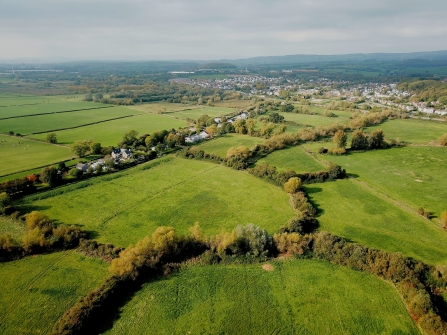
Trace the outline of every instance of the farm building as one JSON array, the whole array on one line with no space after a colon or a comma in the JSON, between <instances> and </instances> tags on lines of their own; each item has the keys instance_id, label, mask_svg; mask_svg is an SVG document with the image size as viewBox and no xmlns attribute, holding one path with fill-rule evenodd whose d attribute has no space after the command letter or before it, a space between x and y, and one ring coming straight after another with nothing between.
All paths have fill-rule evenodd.
<instances>
[{"instance_id":1,"label":"farm building","mask_svg":"<svg viewBox=\"0 0 447 335\"><path fill-rule=\"evenodd\" d=\"M132 154L130 149L126 149L120 148L122 149L117 149L113 150L111 154L112 158L113 158L118 161L125 160L132 158Z\"/></svg>"}]
</instances>

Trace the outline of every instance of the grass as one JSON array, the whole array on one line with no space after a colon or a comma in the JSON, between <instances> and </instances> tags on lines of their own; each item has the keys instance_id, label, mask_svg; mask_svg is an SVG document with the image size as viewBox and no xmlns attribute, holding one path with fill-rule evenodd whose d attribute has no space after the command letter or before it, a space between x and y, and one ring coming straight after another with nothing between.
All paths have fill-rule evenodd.
<instances>
[{"instance_id":1,"label":"grass","mask_svg":"<svg viewBox=\"0 0 447 335\"><path fill-rule=\"evenodd\" d=\"M90 259L73 252L64 252L30 257L24 259L0 264L0 276L2 280L2 294L0 294L0 333L4 335L35 334L48 334L59 317L81 297L94 288L106 277L107 270L107 264L95 259Z\"/></svg>"},{"instance_id":2,"label":"grass","mask_svg":"<svg viewBox=\"0 0 447 335\"><path fill-rule=\"evenodd\" d=\"M383 150L377 150L360 153L355 153L345 156L318 156L326 160L330 160L340 165L350 173L358 175L359 179L366 182L375 188L391 197L408 205L416 211L420 206L438 216L442 211L447 210L446 198L447 200L447 180L445 173L447 166L447 147L413 147L408 147Z\"/></svg>"},{"instance_id":3,"label":"grass","mask_svg":"<svg viewBox=\"0 0 447 335\"><path fill-rule=\"evenodd\" d=\"M241 109L245 109L250 106L254 104L253 100L219 100L221 101L214 102L214 106L219 107L223 107Z\"/></svg>"},{"instance_id":4,"label":"grass","mask_svg":"<svg viewBox=\"0 0 447 335\"><path fill-rule=\"evenodd\" d=\"M136 113L134 110L124 107L111 107L111 108L88 110L69 113L52 114L31 116L27 117L1 120L0 125L0 132L4 132L6 133L11 130L17 133L24 134L28 134L78 126L95 122L108 120L119 117L132 115Z\"/></svg>"},{"instance_id":5,"label":"grass","mask_svg":"<svg viewBox=\"0 0 447 335\"><path fill-rule=\"evenodd\" d=\"M445 133L447 133L447 122L440 122L424 120L408 119L403 120L399 119L395 120L388 120L379 125L366 128L366 132L370 132L377 129L383 130L386 138L389 139L394 139L398 138L402 141L410 143L426 143L437 140L440 137Z\"/></svg>"},{"instance_id":6,"label":"grass","mask_svg":"<svg viewBox=\"0 0 447 335\"><path fill-rule=\"evenodd\" d=\"M31 140L0 134L0 154L1 160L0 175L4 175L34 168L55 163L71 158L72 156L69 148Z\"/></svg>"},{"instance_id":7,"label":"grass","mask_svg":"<svg viewBox=\"0 0 447 335\"><path fill-rule=\"evenodd\" d=\"M12 219L11 217L1 216L0 217L0 235L7 234L17 241L21 241L26 232L26 227L23 221L17 220Z\"/></svg>"},{"instance_id":8,"label":"grass","mask_svg":"<svg viewBox=\"0 0 447 335\"><path fill-rule=\"evenodd\" d=\"M0 107L0 118L15 116L30 115L44 113L49 113L72 110L105 107L106 105L90 102L70 101L56 100L52 99L48 101L46 97L30 98L28 99L23 97L19 99L4 99L0 98L0 106L9 106L7 107Z\"/></svg>"},{"instance_id":9,"label":"grass","mask_svg":"<svg viewBox=\"0 0 447 335\"><path fill-rule=\"evenodd\" d=\"M326 167L321 163L320 163L306 153L303 147L297 146L273 152L266 157L258 161L257 164L265 162L276 167L278 171L293 170L298 173L310 172L314 172L326 169Z\"/></svg>"},{"instance_id":10,"label":"grass","mask_svg":"<svg viewBox=\"0 0 447 335\"><path fill-rule=\"evenodd\" d=\"M317 114L313 115L304 114L290 113L286 113L278 112L278 114L283 115L286 121L291 121L295 122L300 125L313 126L325 126L337 123L342 124L346 124L350 122L349 117L345 116L333 117L326 117ZM336 110L335 113L336 115Z\"/></svg>"},{"instance_id":11,"label":"grass","mask_svg":"<svg viewBox=\"0 0 447 335\"><path fill-rule=\"evenodd\" d=\"M104 146L116 146L126 132L131 130L135 130L139 132L139 134L148 134L156 131L165 129L167 130L186 126L185 122L165 116L153 114L145 114L116 120L109 121L98 124L86 126L74 129L70 129L56 132L59 144L71 144L78 140L87 140L91 139L100 143ZM33 138L42 139L46 139L46 134L32 135Z\"/></svg>"},{"instance_id":12,"label":"grass","mask_svg":"<svg viewBox=\"0 0 447 335\"><path fill-rule=\"evenodd\" d=\"M203 108L187 110L171 113L169 113L169 115L176 118L185 120L188 119L194 119L194 120L205 114L211 117L218 117L223 115L227 115L235 112L237 110L232 108L218 107L203 107Z\"/></svg>"},{"instance_id":13,"label":"grass","mask_svg":"<svg viewBox=\"0 0 447 335\"><path fill-rule=\"evenodd\" d=\"M192 160L167 157L119 173L96 178L26 198L22 209L26 211L38 210L65 224L77 224L94 233L100 242L106 242L121 246L126 246L137 241L150 234L159 226L173 226L181 234L187 233L190 226L198 221L206 234L217 234L224 228L231 230L239 224L253 223L267 229L272 233L294 215L286 193L279 188L267 183L248 174L218 165Z\"/></svg>"},{"instance_id":14,"label":"grass","mask_svg":"<svg viewBox=\"0 0 447 335\"><path fill-rule=\"evenodd\" d=\"M398 294L391 285L372 276L316 260L292 260L272 263L274 270L269 272L262 269L260 265L245 265L189 267L166 279L146 284L122 309L120 317L106 334L248 334L403 334L420 334L407 311Z\"/></svg>"},{"instance_id":15,"label":"grass","mask_svg":"<svg viewBox=\"0 0 447 335\"><path fill-rule=\"evenodd\" d=\"M228 150L232 147L247 146L245 147L251 148L258 144L265 142L267 140L261 138L251 137L247 135L227 134L220 137L207 141L200 143L199 147L207 153L213 153L218 155L222 157L226 156Z\"/></svg>"},{"instance_id":16,"label":"grass","mask_svg":"<svg viewBox=\"0 0 447 335\"><path fill-rule=\"evenodd\" d=\"M129 108L147 113L156 113L154 114L168 113L180 111L190 109L194 109L201 108L201 106L195 105L191 105L176 103L156 102L158 103L147 103L134 105L127 107Z\"/></svg>"},{"instance_id":17,"label":"grass","mask_svg":"<svg viewBox=\"0 0 447 335\"><path fill-rule=\"evenodd\" d=\"M319 210L320 229L371 247L391 252L400 252L406 255L430 264L447 264L447 249L443 246L447 245L447 233L439 228L429 221L407 211L375 195L354 180L342 180L338 181L315 185L306 185L305 189L308 193L312 202L316 205Z\"/></svg>"}]
</instances>

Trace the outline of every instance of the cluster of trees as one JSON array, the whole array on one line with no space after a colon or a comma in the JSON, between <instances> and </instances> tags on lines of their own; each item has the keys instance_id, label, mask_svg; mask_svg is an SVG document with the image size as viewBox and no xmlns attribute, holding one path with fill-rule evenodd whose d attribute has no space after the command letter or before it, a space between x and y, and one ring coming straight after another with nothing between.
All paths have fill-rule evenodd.
<instances>
[{"instance_id":1,"label":"cluster of trees","mask_svg":"<svg viewBox=\"0 0 447 335\"><path fill-rule=\"evenodd\" d=\"M128 131L124 134L122 140L118 144L118 148L132 148L137 150L146 151L153 151L151 150L154 146L157 151L161 151L167 148L172 148L176 146L183 146L185 143L185 135L176 131L175 129L171 129L170 131L166 130L162 130L156 131L150 134L144 134L140 136L137 131L133 130ZM151 159L154 157L150 157Z\"/></svg>"},{"instance_id":2,"label":"cluster of trees","mask_svg":"<svg viewBox=\"0 0 447 335\"><path fill-rule=\"evenodd\" d=\"M401 82L398 86L398 89L408 91L414 95L411 98L411 100L416 102L421 101L430 103L436 101L443 106L447 105L447 83L441 81L433 80L420 80L416 80L406 81Z\"/></svg>"},{"instance_id":3,"label":"cluster of trees","mask_svg":"<svg viewBox=\"0 0 447 335\"><path fill-rule=\"evenodd\" d=\"M8 260L20 258L26 255L40 253L55 250L59 250L72 248L78 245L80 239L87 236L79 227L63 225L55 225L48 217L37 211L33 211L25 216L27 232L23 238L22 243L17 242L9 234L0 235L0 261Z\"/></svg>"},{"instance_id":4,"label":"cluster of trees","mask_svg":"<svg viewBox=\"0 0 447 335\"><path fill-rule=\"evenodd\" d=\"M88 154L102 154L106 155L111 153L112 149L113 148L109 147L102 148L100 143L92 140L80 140L76 141L72 144L71 149L72 153L79 157L83 157L87 155Z\"/></svg>"},{"instance_id":5,"label":"cluster of trees","mask_svg":"<svg viewBox=\"0 0 447 335\"><path fill-rule=\"evenodd\" d=\"M280 112L289 113L308 114L315 114L312 112L310 112L308 106L304 105L283 104L279 106L279 110Z\"/></svg>"},{"instance_id":6,"label":"cluster of trees","mask_svg":"<svg viewBox=\"0 0 447 335\"><path fill-rule=\"evenodd\" d=\"M372 134L365 134L362 130L358 130L354 131L352 136L351 143L351 150L362 150L379 149L384 148L388 146L387 142L385 142L385 136L383 131L379 129L380 130L375 130L370 133Z\"/></svg>"},{"instance_id":7,"label":"cluster of trees","mask_svg":"<svg viewBox=\"0 0 447 335\"><path fill-rule=\"evenodd\" d=\"M46 142L54 144L58 143L57 142L57 137L56 133L48 133L46 136Z\"/></svg>"},{"instance_id":8,"label":"cluster of trees","mask_svg":"<svg viewBox=\"0 0 447 335\"><path fill-rule=\"evenodd\" d=\"M353 130L363 128L373 125L379 124L388 119L392 119L404 117L405 119L406 115L404 114L400 114L390 110L384 110L380 112L371 112L367 114L362 114L354 113L350 122L347 127L348 128Z\"/></svg>"},{"instance_id":9,"label":"cluster of trees","mask_svg":"<svg viewBox=\"0 0 447 335\"><path fill-rule=\"evenodd\" d=\"M28 176L11 180L7 180L1 183L0 184L0 193L5 193L11 196L20 194L23 195L29 194L35 191L36 187L35 184L39 182L39 177L35 174L30 174Z\"/></svg>"}]
</instances>

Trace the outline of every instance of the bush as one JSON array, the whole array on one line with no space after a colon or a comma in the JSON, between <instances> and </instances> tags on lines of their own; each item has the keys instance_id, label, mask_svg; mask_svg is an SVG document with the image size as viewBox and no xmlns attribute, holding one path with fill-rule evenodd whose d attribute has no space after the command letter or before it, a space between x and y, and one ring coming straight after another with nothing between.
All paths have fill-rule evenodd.
<instances>
[{"instance_id":1,"label":"bush","mask_svg":"<svg viewBox=\"0 0 447 335\"><path fill-rule=\"evenodd\" d=\"M287 193L291 193L291 194L295 193L301 188L302 184L301 180L297 177L291 177L284 185L284 189Z\"/></svg>"}]
</instances>

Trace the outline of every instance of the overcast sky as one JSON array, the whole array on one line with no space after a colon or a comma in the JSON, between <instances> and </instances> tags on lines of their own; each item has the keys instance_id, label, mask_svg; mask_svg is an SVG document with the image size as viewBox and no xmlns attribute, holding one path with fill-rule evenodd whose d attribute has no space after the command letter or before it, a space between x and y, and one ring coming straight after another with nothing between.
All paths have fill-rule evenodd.
<instances>
[{"instance_id":1,"label":"overcast sky","mask_svg":"<svg viewBox=\"0 0 447 335\"><path fill-rule=\"evenodd\" d=\"M447 50L447 0L274 0L219 0L156 0L0 0L0 59L33 58L47 59L64 58L68 59L149 60L244 58L258 56L300 54L333 54L387 52L405 52Z\"/></svg>"}]
</instances>

